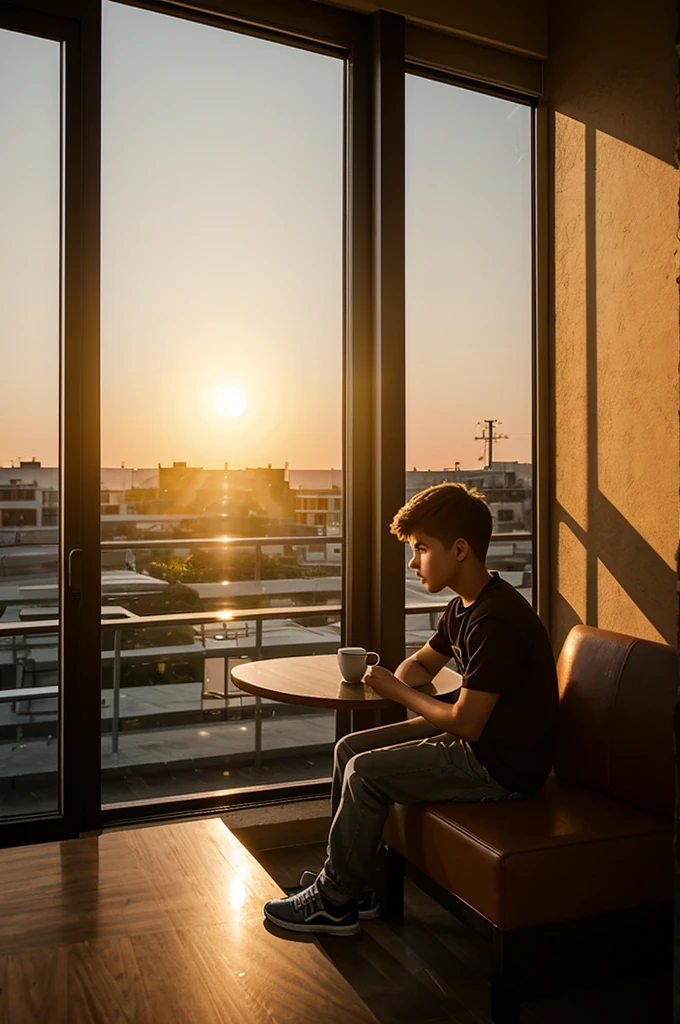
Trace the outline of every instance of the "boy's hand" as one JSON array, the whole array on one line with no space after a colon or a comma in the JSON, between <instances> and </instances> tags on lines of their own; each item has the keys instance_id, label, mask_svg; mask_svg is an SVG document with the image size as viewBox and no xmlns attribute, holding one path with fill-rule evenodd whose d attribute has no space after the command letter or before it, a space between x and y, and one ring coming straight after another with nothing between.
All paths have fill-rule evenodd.
<instances>
[{"instance_id":1,"label":"boy's hand","mask_svg":"<svg viewBox=\"0 0 680 1024\"><path fill-rule=\"evenodd\" d=\"M400 696L404 691L411 689L391 672L380 665L370 667L364 677L364 683L376 692L381 697L402 703Z\"/></svg>"}]
</instances>

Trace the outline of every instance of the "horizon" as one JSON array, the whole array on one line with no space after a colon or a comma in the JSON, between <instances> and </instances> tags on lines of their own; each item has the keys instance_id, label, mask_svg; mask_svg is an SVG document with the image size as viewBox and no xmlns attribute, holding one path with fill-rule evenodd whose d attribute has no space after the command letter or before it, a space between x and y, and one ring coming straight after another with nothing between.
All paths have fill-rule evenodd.
<instances>
[{"instance_id":1,"label":"horizon","mask_svg":"<svg viewBox=\"0 0 680 1024\"><path fill-rule=\"evenodd\" d=\"M100 469L121 472L136 472L149 471L156 472L160 469L186 468L214 472L239 472L259 470L280 470L297 473L307 472L324 473L344 473L342 466L294 466L287 462L282 465L218 466L194 465L182 460L174 460L168 465L158 463L154 465L123 465L117 466L100 463ZM451 466L433 467L406 467L405 473L419 472L430 473L449 472L453 473L492 472L494 466L505 465L533 466L531 460L495 458L490 466L470 466L460 465L457 469ZM34 468L44 470L60 470L57 463L45 464L40 458L21 459L21 465L5 465L0 462L0 471L14 469L18 471Z\"/></svg>"}]
</instances>

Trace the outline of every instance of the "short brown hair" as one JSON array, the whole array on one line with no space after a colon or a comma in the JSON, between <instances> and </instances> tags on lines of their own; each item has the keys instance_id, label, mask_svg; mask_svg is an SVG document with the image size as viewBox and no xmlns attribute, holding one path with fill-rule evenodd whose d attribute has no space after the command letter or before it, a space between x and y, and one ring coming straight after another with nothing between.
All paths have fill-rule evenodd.
<instances>
[{"instance_id":1,"label":"short brown hair","mask_svg":"<svg viewBox=\"0 0 680 1024\"><path fill-rule=\"evenodd\" d=\"M492 531L492 516L483 494L474 488L468 489L464 484L447 482L430 487L412 497L395 515L389 530L405 543L413 534L414 529L421 529L430 536L440 540L446 550L450 549L455 540L460 537L466 540L476 557L483 563L486 557Z\"/></svg>"}]
</instances>

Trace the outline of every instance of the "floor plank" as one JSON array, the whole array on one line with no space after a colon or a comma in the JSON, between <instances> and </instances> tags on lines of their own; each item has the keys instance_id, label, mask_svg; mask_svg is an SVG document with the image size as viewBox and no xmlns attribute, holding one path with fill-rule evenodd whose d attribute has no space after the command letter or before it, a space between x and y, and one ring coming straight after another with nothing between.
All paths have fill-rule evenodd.
<instances>
[{"instance_id":1,"label":"floor plank","mask_svg":"<svg viewBox=\"0 0 680 1024\"><path fill-rule=\"evenodd\" d=\"M115 938L77 944L69 948L69 971L68 980L69 1002L69 1024L127 1024L132 1021L143 1023L151 1019L151 1012L146 995L138 961L131 938L124 936Z\"/></svg>"},{"instance_id":2,"label":"floor plank","mask_svg":"<svg viewBox=\"0 0 680 1024\"><path fill-rule=\"evenodd\" d=\"M68 1021L67 956L64 948L42 951L33 951L3 958L6 962L2 970L5 981L3 988L3 1011L2 1024L54 1024L58 1021Z\"/></svg>"}]
</instances>

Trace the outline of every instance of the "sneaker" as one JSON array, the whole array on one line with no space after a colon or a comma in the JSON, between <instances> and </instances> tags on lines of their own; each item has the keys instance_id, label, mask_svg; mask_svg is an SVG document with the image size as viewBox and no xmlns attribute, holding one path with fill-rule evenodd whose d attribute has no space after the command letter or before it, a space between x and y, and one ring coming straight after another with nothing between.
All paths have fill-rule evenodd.
<instances>
[{"instance_id":1,"label":"sneaker","mask_svg":"<svg viewBox=\"0 0 680 1024\"><path fill-rule=\"evenodd\" d=\"M359 919L364 920L372 920L380 917L380 906L376 892L372 889L365 889L362 896L357 902ZM304 889L315 882L318 875L314 871L306 870L301 873L299 880L299 887ZM290 892L294 892L297 890L286 890Z\"/></svg>"},{"instance_id":2,"label":"sneaker","mask_svg":"<svg viewBox=\"0 0 680 1024\"><path fill-rule=\"evenodd\" d=\"M297 932L319 932L342 935L354 935L360 928L356 901L352 900L338 906L325 899L315 882L293 896L267 901L264 906L264 914L269 921L285 929Z\"/></svg>"}]
</instances>

